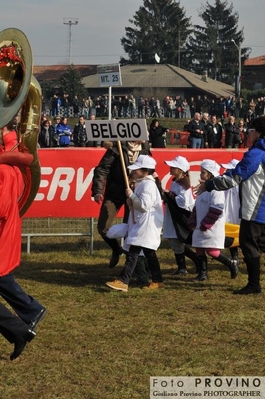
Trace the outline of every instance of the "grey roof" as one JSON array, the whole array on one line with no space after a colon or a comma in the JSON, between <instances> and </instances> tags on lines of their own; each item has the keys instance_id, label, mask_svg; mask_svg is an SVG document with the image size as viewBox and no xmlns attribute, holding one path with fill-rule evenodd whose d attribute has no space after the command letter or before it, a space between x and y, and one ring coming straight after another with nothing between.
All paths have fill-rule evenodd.
<instances>
[{"instance_id":1,"label":"grey roof","mask_svg":"<svg viewBox=\"0 0 265 399\"><path fill-rule=\"evenodd\" d=\"M216 97L226 97L230 95L234 95L234 87L230 85L208 78L203 80L202 76L168 64L161 64L143 65L126 65L121 67L121 72L122 86L128 88L150 88L154 87L159 88L193 88L195 87ZM82 82L86 88L100 88L98 74L94 74L83 78Z\"/></svg>"}]
</instances>

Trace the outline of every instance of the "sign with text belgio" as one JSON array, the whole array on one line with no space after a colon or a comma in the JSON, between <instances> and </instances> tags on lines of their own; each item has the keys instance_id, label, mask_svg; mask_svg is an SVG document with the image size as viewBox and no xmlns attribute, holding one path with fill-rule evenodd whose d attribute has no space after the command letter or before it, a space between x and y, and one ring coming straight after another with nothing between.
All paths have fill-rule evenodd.
<instances>
[{"instance_id":1,"label":"sign with text belgio","mask_svg":"<svg viewBox=\"0 0 265 399\"><path fill-rule=\"evenodd\" d=\"M112 64L108 65L102 65L97 68L99 79L99 85L102 86L106 86L108 87L113 86L122 85L121 79L120 64Z\"/></svg>"},{"instance_id":2,"label":"sign with text belgio","mask_svg":"<svg viewBox=\"0 0 265 399\"><path fill-rule=\"evenodd\" d=\"M117 120L96 120L92 121L88 120L85 121L88 138L89 141L131 141L148 140L148 134L147 127L145 119L121 119Z\"/></svg>"}]
</instances>

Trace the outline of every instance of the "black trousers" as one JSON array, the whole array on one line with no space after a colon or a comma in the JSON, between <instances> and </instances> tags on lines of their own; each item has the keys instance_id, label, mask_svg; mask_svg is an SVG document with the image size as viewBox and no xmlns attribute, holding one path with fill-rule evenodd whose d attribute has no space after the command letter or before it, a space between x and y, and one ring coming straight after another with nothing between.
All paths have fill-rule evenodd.
<instances>
[{"instance_id":1,"label":"black trousers","mask_svg":"<svg viewBox=\"0 0 265 399\"><path fill-rule=\"evenodd\" d=\"M265 252L265 224L257 223L258 222L249 221L241 219L240 227L239 240L240 246L245 259L247 260L254 259L260 257L260 252Z\"/></svg>"},{"instance_id":2,"label":"black trousers","mask_svg":"<svg viewBox=\"0 0 265 399\"><path fill-rule=\"evenodd\" d=\"M111 247L112 251L117 253L121 252L121 247L117 239L111 239L105 236L107 232L112 225L118 212L124 204L122 201L113 201L107 199L102 203L98 220L98 231L106 243ZM125 206L123 222L125 223L128 221L129 211L128 207L126 204Z\"/></svg>"},{"instance_id":3,"label":"black trousers","mask_svg":"<svg viewBox=\"0 0 265 399\"><path fill-rule=\"evenodd\" d=\"M0 303L0 333L11 343L13 343L17 337L23 337L28 331L28 325L24 322L17 316L13 315L4 305Z\"/></svg>"},{"instance_id":4,"label":"black trousers","mask_svg":"<svg viewBox=\"0 0 265 399\"><path fill-rule=\"evenodd\" d=\"M163 280L159 262L155 250L138 246L131 245L128 252L126 256L126 261L123 269L120 276L120 280L124 282L122 283L128 284L133 273L137 263L138 257L142 249L148 263L148 267L150 270L152 277L152 282L162 282Z\"/></svg>"},{"instance_id":5,"label":"black trousers","mask_svg":"<svg viewBox=\"0 0 265 399\"><path fill-rule=\"evenodd\" d=\"M12 273L0 277L0 294L6 301L14 310L21 319L27 324L31 322L43 308L43 306L34 298L26 293L17 282L16 282Z\"/></svg>"}]
</instances>

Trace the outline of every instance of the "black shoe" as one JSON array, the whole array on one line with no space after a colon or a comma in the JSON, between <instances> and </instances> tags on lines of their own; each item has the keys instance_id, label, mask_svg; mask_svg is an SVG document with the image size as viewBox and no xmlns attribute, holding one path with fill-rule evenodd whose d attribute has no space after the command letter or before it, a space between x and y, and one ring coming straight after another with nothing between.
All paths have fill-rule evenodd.
<instances>
[{"instance_id":1,"label":"black shoe","mask_svg":"<svg viewBox=\"0 0 265 399\"><path fill-rule=\"evenodd\" d=\"M206 272L201 272L203 273L199 273L195 278L194 281L196 282L201 281L208 280L208 276Z\"/></svg>"},{"instance_id":2,"label":"black shoe","mask_svg":"<svg viewBox=\"0 0 265 399\"><path fill-rule=\"evenodd\" d=\"M31 342L35 337L36 335L35 331L33 331L29 329L27 333L26 333L24 337L21 337L17 339L15 339L14 346L14 351L11 353L10 358L11 361L17 358L21 354L25 347L27 343L27 342Z\"/></svg>"},{"instance_id":3,"label":"black shoe","mask_svg":"<svg viewBox=\"0 0 265 399\"><path fill-rule=\"evenodd\" d=\"M29 324L29 328L32 330L36 330L35 329L40 321L44 318L47 312L47 309L43 307L41 310L34 319L33 318Z\"/></svg>"},{"instance_id":4,"label":"black shoe","mask_svg":"<svg viewBox=\"0 0 265 399\"><path fill-rule=\"evenodd\" d=\"M180 275L184 276L188 274L188 270L185 268L179 268L181 269L176 269L172 272L169 274L174 275Z\"/></svg>"},{"instance_id":5,"label":"black shoe","mask_svg":"<svg viewBox=\"0 0 265 399\"><path fill-rule=\"evenodd\" d=\"M238 295L242 295L257 294L261 294L261 288L259 286L255 287L253 287L248 284L246 286L241 289L233 291L233 294Z\"/></svg>"},{"instance_id":6,"label":"black shoe","mask_svg":"<svg viewBox=\"0 0 265 399\"><path fill-rule=\"evenodd\" d=\"M237 259L232 259L230 262L230 267L229 265L230 271L231 279L235 279L237 276L239 272L238 266L239 262Z\"/></svg>"},{"instance_id":7,"label":"black shoe","mask_svg":"<svg viewBox=\"0 0 265 399\"><path fill-rule=\"evenodd\" d=\"M114 268L119 262L120 255L122 254L122 251L118 252L114 252L113 250L112 255L112 256L109 263L109 268Z\"/></svg>"}]
</instances>

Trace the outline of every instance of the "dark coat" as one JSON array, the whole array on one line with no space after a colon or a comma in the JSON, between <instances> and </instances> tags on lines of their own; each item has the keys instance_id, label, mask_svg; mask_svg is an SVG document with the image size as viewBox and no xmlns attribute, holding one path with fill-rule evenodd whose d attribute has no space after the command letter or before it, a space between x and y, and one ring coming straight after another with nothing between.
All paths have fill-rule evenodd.
<instances>
[{"instance_id":1,"label":"dark coat","mask_svg":"<svg viewBox=\"0 0 265 399\"><path fill-rule=\"evenodd\" d=\"M47 130L46 130L44 126L41 126L41 128L38 139L38 142L41 148L47 148L57 146L57 142L55 136L55 132L54 127L50 125L48 129L48 138L46 135Z\"/></svg>"},{"instance_id":2,"label":"dark coat","mask_svg":"<svg viewBox=\"0 0 265 399\"><path fill-rule=\"evenodd\" d=\"M97 194L104 195L104 199L106 199L124 204L126 201L125 189L126 189L119 153L117 146L114 144L111 148L107 149L105 153L101 159L98 165L94 170L94 174L92 184L92 198ZM122 148L126 170L129 165L128 149L125 142L122 142ZM144 148L140 153L146 155L150 155L149 145L148 148Z\"/></svg>"},{"instance_id":3,"label":"dark coat","mask_svg":"<svg viewBox=\"0 0 265 399\"><path fill-rule=\"evenodd\" d=\"M225 126L225 147L227 148L229 147L234 148L240 143L241 139L239 132L238 126L235 124L227 123Z\"/></svg>"},{"instance_id":4,"label":"dark coat","mask_svg":"<svg viewBox=\"0 0 265 399\"><path fill-rule=\"evenodd\" d=\"M154 148L165 148L166 146L166 135L165 137L166 131L169 129L162 127L164 126L159 125L158 127L150 127L149 134L149 141L151 144L153 149Z\"/></svg>"},{"instance_id":5,"label":"dark coat","mask_svg":"<svg viewBox=\"0 0 265 399\"><path fill-rule=\"evenodd\" d=\"M194 119L192 119L189 124L188 129L188 130L190 133L190 137L193 138L203 138L203 135L200 133L196 132L197 129L201 130L199 131L204 131L204 123L201 121L197 121Z\"/></svg>"},{"instance_id":6,"label":"dark coat","mask_svg":"<svg viewBox=\"0 0 265 399\"><path fill-rule=\"evenodd\" d=\"M208 123L205 128L206 130L207 140L209 149L210 148L221 148L222 144L222 126L218 123L214 124L212 123Z\"/></svg>"}]
</instances>

